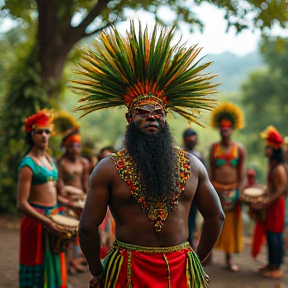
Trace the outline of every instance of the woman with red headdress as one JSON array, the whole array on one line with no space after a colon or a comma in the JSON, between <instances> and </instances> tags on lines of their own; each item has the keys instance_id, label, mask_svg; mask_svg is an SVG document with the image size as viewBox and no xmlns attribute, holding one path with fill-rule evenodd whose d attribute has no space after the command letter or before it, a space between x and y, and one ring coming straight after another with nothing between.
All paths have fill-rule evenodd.
<instances>
[{"instance_id":1,"label":"woman with red headdress","mask_svg":"<svg viewBox=\"0 0 288 288\"><path fill-rule=\"evenodd\" d=\"M48 216L57 208L57 200L56 181L58 177L58 172L47 151L49 139L53 131L53 126L51 122L51 114L46 110L42 110L31 116L25 121L26 141L30 146L28 151L22 160L19 167L19 173L17 197L17 205L19 209L23 214L20 230L20 288L28 287L41 288L45 287L50 288L64 288L68 287L64 252L59 253L55 253L51 250L48 238L48 233L59 235L60 231L55 224Z\"/></svg>"},{"instance_id":2,"label":"woman with red headdress","mask_svg":"<svg viewBox=\"0 0 288 288\"><path fill-rule=\"evenodd\" d=\"M284 163L283 151L282 150L283 138L273 126L269 126L265 131L261 133L261 137L266 140L265 155L268 159L267 187L268 195L266 199L261 203L253 203L252 208L260 210L265 208L267 209L266 228L266 234L268 250L268 264L261 268L259 272L265 277L276 279L283 278L283 273L280 268L280 267L283 262L284 250L284 245L283 234L285 223L285 197L287 193L287 172Z\"/></svg>"}]
</instances>

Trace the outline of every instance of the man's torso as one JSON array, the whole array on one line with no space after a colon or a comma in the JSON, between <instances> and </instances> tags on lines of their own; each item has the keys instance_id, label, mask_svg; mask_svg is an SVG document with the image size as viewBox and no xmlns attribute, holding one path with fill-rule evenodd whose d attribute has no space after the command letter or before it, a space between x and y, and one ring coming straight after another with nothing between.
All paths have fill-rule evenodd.
<instances>
[{"instance_id":1,"label":"man's torso","mask_svg":"<svg viewBox=\"0 0 288 288\"><path fill-rule=\"evenodd\" d=\"M177 206L176 204L173 210L169 211L168 217L163 222L163 226L160 232L155 232L154 222L149 219L148 215L141 206L139 202L131 192L131 189L125 181L120 176L111 158L110 157L107 161L111 167L111 178L112 180L110 192L110 208L113 216L116 222L116 238L121 241L144 246L167 246L176 245L185 242L188 237L188 217L190 206L196 190L198 182L198 171L192 160L190 166L190 176L187 180L184 192L180 195ZM137 218L137 222L133 221ZM186 226L186 230L182 228Z\"/></svg>"}]
</instances>

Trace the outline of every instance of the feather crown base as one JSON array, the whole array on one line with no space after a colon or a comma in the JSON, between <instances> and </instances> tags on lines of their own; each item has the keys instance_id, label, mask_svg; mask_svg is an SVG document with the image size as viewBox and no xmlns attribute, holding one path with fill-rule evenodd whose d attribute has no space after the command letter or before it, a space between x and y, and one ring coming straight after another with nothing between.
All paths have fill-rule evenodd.
<instances>
[{"instance_id":1,"label":"feather crown base","mask_svg":"<svg viewBox=\"0 0 288 288\"><path fill-rule=\"evenodd\" d=\"M137 97L128 105L127 110L128 115L132 116L133 113L137 107L149 104L156 105L158 105L165 110L166 106L165 100L163 100L151 94L146 94L148 95L141 95Z\"/></svg>"}]
</instances>

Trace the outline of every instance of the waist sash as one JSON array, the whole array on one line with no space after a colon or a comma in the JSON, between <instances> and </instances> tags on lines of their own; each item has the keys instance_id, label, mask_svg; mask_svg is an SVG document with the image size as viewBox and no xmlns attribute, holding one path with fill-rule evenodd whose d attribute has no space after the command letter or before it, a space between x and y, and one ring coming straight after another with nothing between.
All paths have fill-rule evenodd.
<instances>
[{"instance_id":1,"label":"waist sash","mask_svg":"<svg viewBox=\"0 0 288 288\"><path fill-rule=\"evenodd\" d=\"M226 185L213 181L211 182L218 194L222 205L222 207L225 212L229 212L234 210L236 203L237 202L239 198L238 183L234 183Z\"/></svg>"}]
</instances>

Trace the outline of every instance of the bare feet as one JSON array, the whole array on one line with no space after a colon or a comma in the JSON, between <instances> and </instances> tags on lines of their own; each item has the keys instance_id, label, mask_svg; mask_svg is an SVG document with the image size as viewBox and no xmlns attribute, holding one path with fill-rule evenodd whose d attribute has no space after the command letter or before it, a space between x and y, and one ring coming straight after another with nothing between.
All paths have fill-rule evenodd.
<instances>
[{"instance_id":1,"label":"bare feet","mask_svg":"<svg viewBox=\"0 0 288 288\"><path fill-rule=\"evenodd\" d=\"M262 276L269 278L275 279L279 279L283 277L284 276L282 271L279 269L275 270L269 270L262 273Z\"/></svg>"},{"instance_id":2,"label":"bare feet","mask_svg":"<svg viewBox=\"0 0 288 288\"><path fill-rule=\"evenodd\" d=\"M227 263L226 269L228 269L230 271L234 272L238 272L239 271L239 267L237 265L230 263L229 264Z\"/></svg>"},{"instance_id":3,"label":"bare feet","mask_svg":"<svg viewBox=\"0 0 288 288\"><path fill-rule=\"evenodd\" d=\"M259 268L258 271L258 272L262 273L266 271L270 270L270 266L271 265L267 264L266 265Z\"/></svg>"},{"instance_id":4,"label":"bare feet","mask_svg":"<svg viewBox=\"0 0 288 288\"><path fill-rule=\"evenodd\" d=\"M231 254L227 253L226 256L226 269L228 269L228 270L233 272L237 272L239 271L239 267L236 265L232 263L232 258Z\"/></svg>"}]
</instances>

